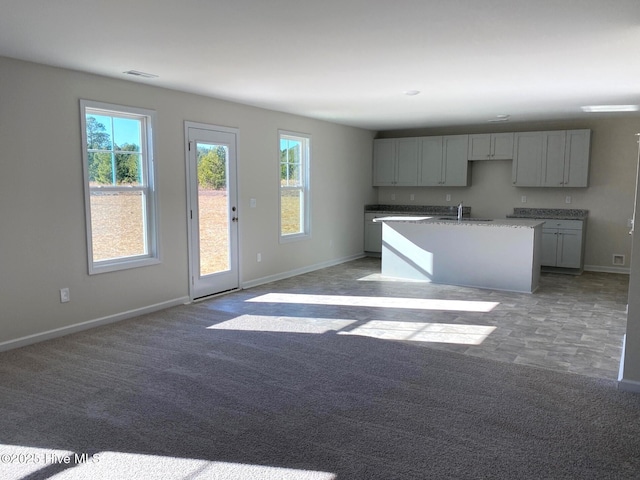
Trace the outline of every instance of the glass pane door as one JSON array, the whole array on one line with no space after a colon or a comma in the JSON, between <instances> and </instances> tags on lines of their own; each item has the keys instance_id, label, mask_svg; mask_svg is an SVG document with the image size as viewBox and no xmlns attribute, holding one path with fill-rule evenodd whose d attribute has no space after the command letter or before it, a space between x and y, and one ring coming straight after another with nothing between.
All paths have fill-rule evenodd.
<instances>
[{"instance_id":1,"label":"glass pane door","mask_svg":"<svg viewBox=\"0 0 640 480\"><path fill-rule=\"evenodd\" d=\"M231 219L229 218L231 210L229 200L227 179L229 150L228 146L210 143L196 142L197 162L198 207L197 207L199 223L199 269L200 277L230 270L230 253L229 244Z\"/></svg>"},{"instance_id":2,"label":"glass pane door","mask_svg":"<svg viewBox=\"0 0 640 480\"><path fill-rule=\"evenodd\" d=\"M185 122L185 129L188 179L189 251L189 287L191 300L239 288L238 230L237 185L237 129Z\"/></svg>"}]
</instances>

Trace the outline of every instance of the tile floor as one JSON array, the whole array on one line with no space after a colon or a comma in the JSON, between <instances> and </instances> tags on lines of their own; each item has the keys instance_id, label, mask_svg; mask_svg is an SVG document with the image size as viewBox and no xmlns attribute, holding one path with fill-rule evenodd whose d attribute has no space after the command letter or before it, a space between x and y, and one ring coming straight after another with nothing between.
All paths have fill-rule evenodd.
<instances>
[{"instance_id":1,"label":"tile floor","mask_svg":"<svg viewBox=\"0 0 640 480\"><path fill-rule=\"evenodd\" d=\"M264 329L271 331L298 331L302 333L328 333L366 335L393 341L409 341L426 347L454 351L468 355L586 375L617 379L623 338L626 328L626 310L628 287L628 275L588 272L580 276L543 273L539 289L532 295L417 282L393 281L380 276L380 259L369 257L204 301L202 306L225 315L219 316L233 323L233 328Z\"/></svg>"}]
</instances>

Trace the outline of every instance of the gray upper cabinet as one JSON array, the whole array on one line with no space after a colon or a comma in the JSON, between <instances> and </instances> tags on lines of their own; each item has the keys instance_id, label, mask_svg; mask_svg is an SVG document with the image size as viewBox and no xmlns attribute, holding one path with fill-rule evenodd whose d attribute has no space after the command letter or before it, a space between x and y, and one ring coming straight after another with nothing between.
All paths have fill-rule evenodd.
<instances>
[{"instance_id":1,"label":"gray upper cabinet","mask_svg":"<svg viewBox=\"0 0 640 480\"><path fill-rule=\"evenodd\" d=\"M374 140L373 159L373 186L468 186L470 182L469 160L512 160L512 181L514 186L523 187L588 187L588 180L591 133L590 129L569 130L505 133L415 137L380 139Z\"/></svg>"},{"instance_id":2,"label":"gray upper cabinet","mask_svg":"<svg viewBox=\"0 0 640 480\"><path fill-rule=\"evenodd\" d=\"M578 130L568 130L566 134L565 158L564 167L564 187L588 187L588 179L591 137L591 130L587 129L582 129Z\"/></svg>"},{"instance_id":3,"label":"gray upper cabinet","mask_svg":"<svg viewBox=\"0 0 640 480\"><path fill-rule=\"evenodd\" d=\"M416 186L418 179L418 138L382 139L374 140L373 159L373 186Z\"/></svg>"},{"instance_id":4,"label":"gray upper cabinet","mask_svg":"<svg viewBox=\"0 0 640 480\"><path fill-rule=\"evenodd\" d=\"M513 159L514 145L514 133L508 133L486 134L475 134L469 135L468 148L468 160L508 160Z\"/></svg>"},{"instance_id":5,"label":"gray upper cabinet","mask_svg":"<svg viewBox=\"0 0 640 480\"><path fill-rule=\"evenodd\" d=\"M514 158L512 170L512 178L514 186L529 187L587 187L590 149L590 129L579 130L536 132L523 132L515 133L514 142Z\"/></svg>"},{"instance_id":6,"label":"gray upper cabinet","mask_svg":"<svg viewBox=\"0 0 640 480\"><path fill-rule=\"evenodd\" d=\"M395 172L396 166L395 157L397 142L391 139L383 139L379 140L374 140L373 157L373 186L380 186L393 185L396 180Z\"/></svg>"},{"instance_id":7,"label":"gray upper cabinet","mask_svg":"<svg viewBox=\"0 0 640 480\"><path fill-rule=\"evenodd\" d=\"M512 176L513 184L517 186L541 186L542 165L543 151L543 132L523 132L514 134L514 159L512 167Z\"/></svg>"},{"instance_id":8,"label":"gray upper cabinet","mask_svg":"<svg viewBox=\"0 0 640 480\"><path fill-rule=\"evenodd\" d=\"M561 187L564 183L564 174L566 131L554 131L552 132L543 132L543 151L542 160L543 174L541 180L541 186L554 187Z\"/></svg>"},{"instance_id":9,"label":"gray upper cabinet","mask_svg":"<svg viewBox=\"0 0 640 480\"><path fill-rule=\"evenodd\" d=\"M469 182L468 167L468 135L455 135L451 136L421 137L420 142L419 186L467 186Z\"/></svg>"},{"instance_id":10,"label":"gray upper cabinet","mask_svg":"<svg viewBox=\"0 0 640 480\"><path fill-rule=\"evenodd\" d=\"M443 136L443 144L444 148L443 157L443 165L444 179L443 186L469 186L468 143L468 135Z\"/></svg>"},{"instance_id":11,"label":"gray upper cabinet","mask_svg":"<svg viewBox=\"0 0 640 480\"><path fill-rule=\"evenodd\" d=\"M443 136L436 136L434 137L424 137L420 139L421 148L419 186L442 186L443 143Z\"/></svg>"}]
</instances>

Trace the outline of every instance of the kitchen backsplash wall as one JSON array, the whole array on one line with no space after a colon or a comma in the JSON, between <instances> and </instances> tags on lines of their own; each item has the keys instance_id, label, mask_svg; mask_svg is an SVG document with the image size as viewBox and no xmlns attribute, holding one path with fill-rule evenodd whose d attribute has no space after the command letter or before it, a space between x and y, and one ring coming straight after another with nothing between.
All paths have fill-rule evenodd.
<instances>
[{"instance_id":1,"label":"kitchen backsplash wall","mask_svg":"<svg viewBox=\"0 0 640 480\"><path fill-rule=\"evenodd\" d=\"M497 125L440 129L379 132L378 138L511 131L534 131L587 128L592 130L589 188L513 188L511 178L512 160L502 160L470 162L471 174L471 186L455 188L441 187L378 187L378 204L456 205L461 201L472 207L473 216L503 218L512 213L514 208L568 208L589 210L585 259L585 266L589 269L624 273L628 271L631 249L628 221L633 215L638 148L636 133L640 132L640 115L595 119L589 122L577 121ZM625 255L625 263L623 267L613 265L613 255ZM450 194L450 201L445 200Z\"/></svg>"}]
</instances>

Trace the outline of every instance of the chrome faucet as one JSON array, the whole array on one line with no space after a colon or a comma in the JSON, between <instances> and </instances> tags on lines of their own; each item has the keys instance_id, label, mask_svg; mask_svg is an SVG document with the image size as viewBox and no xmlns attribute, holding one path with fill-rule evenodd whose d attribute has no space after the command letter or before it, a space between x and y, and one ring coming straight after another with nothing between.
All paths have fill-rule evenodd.
<instances>
[{"instance_id":1,"label":"chrome faucet","mask_svg":"<svg viewBox=\"0 0 640 480\"><path fill-rule=\"evenodd\" d=\"M463 216L463 202L461 201L458 206L457 209L457 217L458 221L462 220Z\"/></svg>"}]
</instances>

